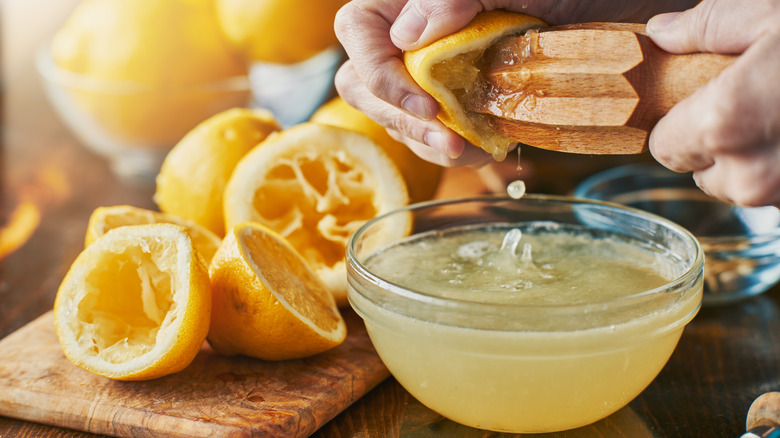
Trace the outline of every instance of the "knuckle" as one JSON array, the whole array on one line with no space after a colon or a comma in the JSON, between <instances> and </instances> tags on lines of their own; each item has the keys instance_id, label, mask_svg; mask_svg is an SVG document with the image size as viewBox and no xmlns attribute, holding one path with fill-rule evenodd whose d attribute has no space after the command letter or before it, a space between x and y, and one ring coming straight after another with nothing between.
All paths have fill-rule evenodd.
<instances>
[{"instance_id":1,"label":"knuckle","mask_svg":"<svg viewBox=\"0 0 780 438\"><path fill-rule=\"evenodd\" d=\"M337 36L340 40L350 33L356 20L356 9L355 2L349 2L343 6L338 10L334 19L334 30Z\"/></svg>"},{"instance_id":2,"label":"knuckle","mask_svg":"<svg viewBox=\"0 0 780 438\"><path fill-rule=\"evenodd\" d=\"M692 9L693 14L693 24L695 30L692 35L695 40L694 42L696 46L708 51L713 51L713 45L717 40L718 24L719 20L715 19L717 14L715 14L715 2L709 1L705 1L700 3L697 8Z\"/></svg>"},{"instance_id":3,"label":"knuckle","mask_svg":"<svg viewBox=\"0 0 780 438\"><path fill-rule=\"evenodd\" d=\"M341 43L347 53L351 55L353 51L358 50L364 43L363 39L366 29L365 23L372 20L372 17L376 15L376 11L372 10L371 6L364 4L368 2L357 0L353 0L348 2L338 10L335 16L333 24L333 28L337 38Z\"/></svg>"},{"instance_id":4,"label":"knuckle","mask_svg":"<svg viewBox=\"0 0 780 438\"><path fill-rule=\"evenodd\" d=\"M400 111L394 111L389 116L385 125L388 129L393 130L414 141L421 143L425 143L426 133L436 130L432 123L423 121L409 115L404 112L399 110Z\"/></svg>"},{"instance_id":5,"label":"knuckle","mask_svg":"<svg viewBox=\"0 0 780 438\"><path fill-rule=\"evenodd\" d=\"M364 79L365 86L370 92L398 108L401 104L399 97L406 94L400 85L400 81L393 80L392 74L394 70L386 63L369 71Z\"/></svg>"},{"instance_id":6,"label":"knuckle","mask_svg":"<svg viewBox=\"0 0 780 438\"><path fill-rule=\"evenodd\" d=\"M347 61L338 69L334 78L334 84L338 93L343 96L349 93L351 87L358 79L355 71L350 62L351 61Z\"/></svg>"},{"instance_id":7,"label":"knuckle","mask_svg":"<svg viewBox=\"0 0 780 438\"><path fill-rule=\"evenodd\" d=\"M400 111L395 111L388 119L388 128L401 133L405 136L413 139L417 141L422 141L424 137L424 132L421 133L416 127L415 119Z\"/></svg>"},{"instance_id":8,"label":"knuckle","mask_svg":"<svg viewBox=\"0 0 780 438\"><path fill-rule=\"evenodd\" d=\"M707 151L711 153L720 153L733 148L740 141L742 134L739 125L741 119L739 106L734 104L735 100L728 96L729 92L724 87L722 98L717 100L707 111L702 114L699 130L701 139L701 146Z\"/></svg>"},{"instance_id":9,"label":"knuckle","mask_svg":"<svg viewBox=\"0 0 780 438\"><path fill-rule=\"evenodd\" d=\"M409 0L407 7L414 7L420 14L429 19L433 19L449 15L452 8L457 7L459 1L455 1L443 2L436 0L428 0L424 1L416 0Z\"/></svg>"},{"instance_id":10,"label":"knuckle","mask_svg":"<svg viewBox=\"0 0 780 438\"><path fill-rule=\"evenodd\" d=\"M441 2L443 1L415 1L415 6L420 13L431 21L442 20L447 20L452 16L454 12L462 10L470 6L474 7L476 6L475 2L451 1Z\"/></svg>"}]
</instances>

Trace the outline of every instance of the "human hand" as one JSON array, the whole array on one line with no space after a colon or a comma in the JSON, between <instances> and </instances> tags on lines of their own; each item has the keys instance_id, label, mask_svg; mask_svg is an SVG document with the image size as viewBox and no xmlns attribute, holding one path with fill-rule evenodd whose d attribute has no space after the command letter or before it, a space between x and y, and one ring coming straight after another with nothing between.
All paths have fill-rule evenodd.
<instances>
[{"instance_id":1,"label":"human hand","mask_svg":"<svg viewBox=\"0 0 780 438\"><path fill-rule=\"evenodd\" d=\"M548 0L507 0L503 1L469 0L353 0L340 10L335 21L336 32L350 59L340 68L335 81L337 89L343 99L385 127L394 138L407 144L416 154L429 161L446 166L481 164L493 159L487 153L471 145L436 119L438 108L436 101L416 84L407 73L402 60L402 51L416 50L462 28L481 11L501 8L538 17L553 25L567 23L590 21L644 21L657 12L683 9L695 0L654 0L627 2L620 0L599 0L575 2L552 2Z\"/></svg>"},{"instance_id":2,"label":"human hand","mask_svg":"<svg viewBox=\"0 0 780 438\"><path fill-rule=\"evenodd\" d=\"M726 201L747 206L780 205L780 79L780 32L777 28L780 18L780 0L745 2L734 0L705 0L695 8L678 14L664 14L649 20L647 32L662 49L675 53L695 52L741 53L738 59L717 77L675 106L656 126L650 135L650 149L655 158L666 167L679 172L692 172L697 185L711 195Z\"/></svg>"}]
</instances>

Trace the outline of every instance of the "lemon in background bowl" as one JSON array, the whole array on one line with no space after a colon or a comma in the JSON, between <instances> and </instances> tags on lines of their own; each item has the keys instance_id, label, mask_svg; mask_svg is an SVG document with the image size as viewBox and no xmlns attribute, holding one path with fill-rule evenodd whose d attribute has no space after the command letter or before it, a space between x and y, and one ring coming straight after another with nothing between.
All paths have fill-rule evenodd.
<instances>
[{"instance_id":1,"label":"lemon in background bowl","mask_svg":"<svg viewBox=\"0 0 780 438\"><path fill-rule=\"evenodd\" d=\"M121 175L155 175L167 150L198 123L221 110L246 104L250 94L246 64L225 39L217 22L214 0L85 0L78 5L61 29L56 33L50 45L39 54L38 67L55 108L86 146L111 158L115 171Z\"/></svg>"},{"instance_id":2,"label":"lemon in background bowl","mask_svg":"<svg viewBox=\"0 0 780 438\"><path fill-rule=\"evenodd\" d=\"M340 7L347 3L347 0L216 0L216 8L219 22L229 42L249 60L283 64L290 64L302 62L338 44L333 25L336 13Z\"/></svg>"}]
</instances>

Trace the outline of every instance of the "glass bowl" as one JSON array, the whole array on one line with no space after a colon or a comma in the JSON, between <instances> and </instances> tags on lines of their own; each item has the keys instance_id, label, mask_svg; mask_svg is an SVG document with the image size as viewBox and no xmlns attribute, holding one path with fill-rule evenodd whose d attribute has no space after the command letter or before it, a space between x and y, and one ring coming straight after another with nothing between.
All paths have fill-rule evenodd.
<instances>
[{"instance_id":1,"label":"glass bowl","mask_svg":"<svg viewBox=\"0 0 780 438\"><path fill-rule=\"evenodd\" d=\"M121 177L146 181L153 181L167 153L188 131L212 115L230 108L246 106L251 100L250 82L247 76L235 77L187 88L170 87L158 88L127 81L104 80L79 74L59 67L52 61L49 46L45 45L36 54L36 66L47 96L56 112L81 143L94 152L108 159L113 171Z\"/></svg>"},{"instance_id":2,"label":"glass bowl","mask_svg":"<svg viewBox=\"0 0 780 438\"><path fill-rule=\"evenodd\" d=\"M614 202L654 213L680 224L696 236L705 252L704 305L726 304L764 292L780 280L780 211L774 207L747 208L722 202L703 193L695 184L690 174L676 173L658 165L644 163L621 166L598 173L582 181L575 190L574 196Z\"/></svg>"},{"instance_id":3,"label":"glass bowl","mask_svg":"<svg viewBox=\"0 0 780 438\"><path fill-rule=\"evenodd\" d=\"M686 324L697 314L701 301L703 257L699 243L687 230L659 216L609 203L564 197L528 195L518 200L504 197L484 197L416 204L367 221L351 238L347 250L350 306L363 318L374 347L397 381L422 403L447 418L472 427L504 432L533 433L572 429L595 422L622 408L645 389L668 361ZM479 273L512 259L509 281L498 280L492 287L469 279L465 271ZM608 258L609 270L590 267L583 255L595 249ZM652 288L640 287L635 273L660 275ZM545 278L574 277L572 284L554 285L544 295ZM406 237L387 232L406 220L411 226ZM465 244L454 249L445 245L449 238L465 235ZM523 234L506 253L505 243L518 233ZM487 230L500 241L485 244ZM559 261L572 262L574 267L556 266ZM484 249L501 247L489 256ZM626 294L625 284L636 290Z\"/></svg>"}]
</instances>

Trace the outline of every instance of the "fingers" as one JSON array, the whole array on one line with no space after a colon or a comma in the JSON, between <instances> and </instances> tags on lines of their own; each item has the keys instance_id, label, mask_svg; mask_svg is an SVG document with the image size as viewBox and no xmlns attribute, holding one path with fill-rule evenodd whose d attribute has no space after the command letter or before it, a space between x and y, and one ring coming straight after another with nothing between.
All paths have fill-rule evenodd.
<instances>
[{"instance_id":1,"label":"fingers","mask_svg":"<svg viewBox=\"0 0 780 438\"><path fill-rule=\"evenodd\" d=\"M390 27L406 1L398 0L389 0L377 5L373 2L354 0L339 10L334 23L337 36L352 62L356 75L354 79L367 87L373 95L421 120L430 120L434 118L438 110L435 100L417 85L408 74L402 62L401 51L392 42L389 37ZM355 101L350 103L362 109Z\"/></svg>"},{"instance_id":2,"label":"fingers","mask_svg":"<svg viewBox=\"0 0 780 438\"><path fill-rule=\"evenodd\" d=\"M425 144L414 141L402 135L396 131L388 130L389 134L398 141L406 144L416 155L425 160L444 167L456 167L465 166L478 167L493 161L493 157L483 150L473 145L466 143L461 154L456 158L451 158L435 149L432 148Z\"/></svg>"},{"instance_id":3,"label":"fingers","mask_svg":"<svg viewBox=\"0 0 780 438\"><path fill-rule=\"evenodd\" d=\"M403 8L390 29L390 35L394 44L400 49L408 51L423 47L442 37L455 32L470 22L484 7L480 2L471 0L454 0L450 1L434 0L410 0Z\"/></svg>"},{"instance_id":4,"label":"fingers","mask_svg":"<svg viewBox=\"0 0 780 438\"><path fill-rule=\"evenodd\" d=\"M694 179L699 187L705 192L714 197L739 205L753 207L771 205L780 207L780 194L778 190L780 186L780 175L777 171L780 161L777 154L768 154L756 153L755 156L749 155L735 155L719 159L713 166L701 171L694 172Z\"/></svg>"},{"instance_id":5,"label":"fingers","mask_svg":"<svg viewBox=\"0 0 780 438\"><path fill-rule=\"evenodd\" d=\"M780 37L770 34L763 34L736 61L716 78L673 108L655 127L650 136L650 149L656 159L665 166L679 172L694 172L694 179L704 191L721 199L743 205L751 206L780 204L780 89L777 85L777 75L780 70Z\"/></svg>"},{"instance_id":6,"label":"fingers","mask_svg":"<svg viewBox=\"0 0 780 438\"><path fill-rule=\"evenodd\" d=\"M693 8L682 12L674 12L657 15L647 22L647 33L660 48L672 53L706 52L725 53L742 53L763 33L776 25L766 18L777 14L771 2L752 2L705 0Z\"/></svg>"},{"instance_id":7,"label":"fingers","mask_svg":"<svg viewBox=\"0 0 780 438\"><path fill-rule=\"evenodd\" d=\"M743 53L738 60L718 77L677 105L657 124L650 137L650 148L657 160L670 169L682 172L692 171L697 184L706 192L721 199L739 204L751 206L780 204L780 92L774 79L780 71L780 41L774 28L778 20L777 1L751 2L705 0L693 9L683 12L656 16L648 22L647 32L661 48L674 53L705 51L721 53Z\"/></svg>"},{"instance_id":8,"label":"fingers","mask_svg":"<svg viewBox=\"0 0 780 438\"><path fill-rule=\"evenodd\" d=\"M466 143L464 139L446 127L439 120L423 121L415 118L409 117L402 111L374 96L354 78L356 74L352 68L351 63L347 61L341 68L336 77L336 85L340 94L347 102L354 101L360 102L362 111L383 126L390 127L387 132L400 142L404 143L416 154L426 160L445 167L450 167L482 164L493 158L481 149Z\"/></svg>"},{"instance_id":9,"label":"fingers","mask_svg":"<svg viewBox=\"0 0 780 438\"><path fill-rule=\"evenodd\" d=\"M447 128L438 119L424 120L409 116L402 110L382 100L369 91L367 87L360 81L352 61L347 61L338 71L335 80L337 90L343 99L363 112L382 126L398 132L403 138L434 149L437 153L453 159L459 157L463 151L465 142L462 138Z\"/></svg>"}]
</instances>

